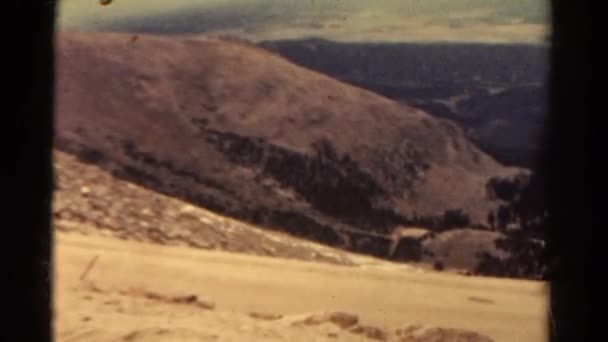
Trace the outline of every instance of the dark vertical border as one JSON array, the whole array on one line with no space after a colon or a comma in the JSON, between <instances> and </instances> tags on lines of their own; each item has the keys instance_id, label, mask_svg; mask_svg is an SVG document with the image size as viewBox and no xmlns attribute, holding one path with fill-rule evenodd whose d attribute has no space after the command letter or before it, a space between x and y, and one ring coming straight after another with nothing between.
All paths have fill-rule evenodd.
<instances>
[{"instance_id":1,"label":"dark vertical border","mask_svg":"<svg viewBox=\"0 0 608 342\"><path fill-rule=\"evenodd\" d=\"M589 55L590 39L590 11L587 1L552 0L552 19L553 23L548 130L545 153L542 157L542 171L546 176L546 197L550 218L548 242L549 253L554 261L551 278L551 300L550 341L590 341L589 288L590 242L595 230L594 214L595 198L589 196L596 185L592 181L592 159L602 154L599 150L600 145L594 143L594 132L591 118L602 116L600 112L593 112L589 105L590 60Z\"/></svg>"},{"instance_id":2,"label":"dark vertical border","mask_svg":"<svg viewBox=\"0 0 608 342\"><path fill-rule=\"evenodd\" d=\"M2 244L9 255L2 257L6 264L2 276L3 285L9 284L9 289L2 292L7 301L1 304L5 312L0 337L1 341L52 341L52 235L50 227L52 188L53 181L51 151L53 124L53 36L55 3L50 0L12 0L2 3L4 31L2 55L9 60L3 64L2 82L4 86L3 106L4 132L8 139L4 144L5 151L15 157L6 159L9 174L2 177L9 189L9 194L3 193L9 204L5 207L8 220L2 220Z\"/></svg>"}]
</instances>

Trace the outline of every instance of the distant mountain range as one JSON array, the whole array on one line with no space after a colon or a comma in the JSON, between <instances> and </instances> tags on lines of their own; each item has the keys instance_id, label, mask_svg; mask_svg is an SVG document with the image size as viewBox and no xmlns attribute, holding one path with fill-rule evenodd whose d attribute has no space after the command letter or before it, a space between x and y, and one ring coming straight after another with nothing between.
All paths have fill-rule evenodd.
<instances>
[{"instance_id":1,"label":"distant mountain range","mask_svg":"<svg viewBox=\"0 0 608 342\"><path fill-rule=\"evenodd\" d=\"M548 51L546 47L537 45L448 44L378 43L342 43L316 39L303 40L261 42L260 45L283 56L300 65L325 73L345 82L424 109L435 116L449 119L459 124L476 144L504 164L528 167L533 167L537 158L546 115L548 64Z\"/></svg>"},{"instance_id":2,"label":"distant mountain range","mask_svg":"<svg viewBox=\"0 0 608 342\"><path fill-rule=\"evenodd\" d=\"M548 31L548 4L537 0L379 0L371 2L366 0L335 1L315 0L208 0L204 1L182 0L167 2L152 2L141 0L116 1L110 6L99 6L96 1L68 0L60 2L59 29L66 30L119 31L162 34L207 34L215 32L231 33L254 41L285 39L301 39L315 37L342 41L377 42L434 41L515 43L519 42L538 43L545 41Z\"/></svg>"}]
</instances>

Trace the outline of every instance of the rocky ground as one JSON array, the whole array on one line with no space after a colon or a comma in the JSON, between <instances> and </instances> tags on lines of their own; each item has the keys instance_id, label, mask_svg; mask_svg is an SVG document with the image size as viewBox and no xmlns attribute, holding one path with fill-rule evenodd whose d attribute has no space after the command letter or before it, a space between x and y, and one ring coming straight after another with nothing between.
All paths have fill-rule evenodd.
<instances>
[{"instance_id":1,"label":"rocky ground","mask_svg":"<svg viewBox=\"0 0 608 342\"><path fill-rule=\"evenodd\" d=\"M545 340L547 299L545 284L537 282L460 276L434 272L422 273L390 263L354 267L345 265L197 249L184 246L171 246L59 231L56 235L55 254L55 335L57 341L346 341L470 342L509 341L533 342Z\"/></svg>"},{"instance_id":2,"label":"rocky ground","mask_svg":"<svg viewBox=\"0 0 608 342\"><path fill-rule=\"evenodd\" d=\"M215 214L209 211L116 178L97 167L80 162L73 156L60 152L55 152L56 186L53 208L56 228L61 231L76 231L87 234L111 236L125 239L173 245L184 245L204 249L212 249L243 253L328 262L349 265L353 265L354 261L345 253L314 243L275 232L269 232L257 227Z\"/></svg>"}]
</instances>

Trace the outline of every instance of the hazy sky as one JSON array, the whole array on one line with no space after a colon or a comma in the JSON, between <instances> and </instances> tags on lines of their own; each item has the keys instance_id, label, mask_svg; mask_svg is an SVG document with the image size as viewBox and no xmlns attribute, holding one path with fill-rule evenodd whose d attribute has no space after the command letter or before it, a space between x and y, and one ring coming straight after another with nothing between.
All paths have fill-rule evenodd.
<instances>
[{"instance_id":1,"label":"hazy sky","mask_svg":"<svg viewBox=\"0 0 608 342\"><path fill-rule=\"evenodd\" d=\"M115 0L109 6L101 6L98 0L60 0L58 23L60 30L83 30L140 31L159 33L203 33L223 31L256 39L291 38L309 36L348 40L445 40L541 41L548 27L547 6L543 0Z\"/></svg>"}]
</instances>

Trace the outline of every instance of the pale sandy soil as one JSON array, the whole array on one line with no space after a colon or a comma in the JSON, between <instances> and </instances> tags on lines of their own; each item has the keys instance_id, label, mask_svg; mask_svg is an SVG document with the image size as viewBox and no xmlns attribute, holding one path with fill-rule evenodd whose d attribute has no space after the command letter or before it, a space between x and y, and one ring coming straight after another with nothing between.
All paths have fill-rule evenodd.
<instances>
[{"instance_id":1,"label":"pale sandy soil","mask_svg":"<svg viewBox=\"0 0 608 342\"><path fill-rule=\"evenodd\" d=\"M335 341L364 341L382 338L388 341L490 341L482 337L446 329L453 328L476 332L497 341L545 341L546 288L543 283L502 279L482 278L418 271L412 267L402 267L388 262L360 263L357 267L197 249L181 246L168 246L72 233L56 232L55 279L56 341ZM416 338L400 330L421 324L427 333L427 338ZM84 278L80 279L87 266L97 256L96 262ZM445 330L428 330L439 326ZM342 313L329 316L322 315L336 312ZM435 339L432 335L445 337Z\"/></svg>"}]
</instances>

